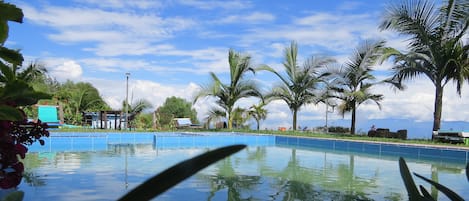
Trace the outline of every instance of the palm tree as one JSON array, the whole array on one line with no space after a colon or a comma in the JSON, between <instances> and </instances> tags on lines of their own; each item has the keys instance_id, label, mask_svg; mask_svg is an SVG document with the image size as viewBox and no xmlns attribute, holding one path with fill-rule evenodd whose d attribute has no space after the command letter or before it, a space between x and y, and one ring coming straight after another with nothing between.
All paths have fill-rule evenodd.
<instances>
[{"instance_id":1,"label":"palm tree","mask_svg":"<svg viewBox=\"0 0 469 201\"><path fill-rule=\"evenodd\" d=\"M64 116L66 123L75 125L81 123L82 119L82 112L97 111L110 109L105 101L101 97L98 90L94 86L89 83L80 82L78 83L74 83L71 81L67 81L60 86L58 91L54 94L54 99L58 100L59 105L63 105Z\"/></svg>"},{"instance_id":2,"label":"palm tree","mask_svg":"<svg viewBox=\"0 0 469 201\"><path fill-rule=\"evenodd\" d=\"M241 107L237 107L233 110L232 114L233 124L233 126L238 129L241 128L243 128L246 121L248 120L247 113L246 109L240 108Z\"/></svg>"},{"instance_id":3,"label":"palm tree","mask_svg":"<svg viewBox=\"0 0 469 201\"><path fill-rule=\"evenodd\" d=\"M44 79L44 77L47 73L48 72L44 65L40 64L42 63L35 62L31 62L26 68L19 72L17 74L18 79L21 79L26 81L27 82L32 82L39 79Z\"/></svg>"},{"instance_id":4,"label":"palm tree","mask_svg":"<svg viewBox=\"0 0 469 201\"><path fill-rule=\"evenodd\" d=\"M264 107L266 104L263 102L262 102L257 105L252 105L247 111L248 116L254 118L257 124L256 128L257 128L258 132L260 129L260 122L261 120L265 120L267 118L267 114L268 112Z\"/></svg>"},{"instance_id":5,"label":"palm tree","mask_svg":"<svg viewBox=\"0 0 469 201\"><path fill-rule=\"evenodd\" d=\"M321 58L311 57L305 61L302 67L299 66L297 62L297 56L298 48L296 42L292 41L290 47L287 47L284 52L285 60L283 64L286 76L282 75L269 66L263 66L258 69L262 70L266 70L273 73L281 80L281 84L273 88L270 94L266 95L266 99L269 101L274 100L283 100L289 107L293 114L293 130L296 130L297 118L297 114L300 108L305 104L312 103L316 95L314 92L316 85L320 82L323 75L319 75L318 69L324 67L333 61L333 60L326 58Z\"/></svg>"},{"instance_id":6,"label":"palm tree","mask_svg":"<svg viewBox=\"0 0 469 201\"><path fill-rule=\"evenodd\" d=\"M385 42L381 41L373 42L369 41L365 41L361 46L357 48L353 56L336 72L330 72L335 75L338 82L334 90L338 92L335 98L338 98L341 102L338 107L340 113L343 115L348 112L351 112L351 126L350 133L355 134L356 111L359 105L370 100L375 102L381 110L380 102L384 97L380 94L372 94L370 91L371 87L379 82L372 82L376 79L372 74L372 66L378 62L384 47Z\"/></svg>"},{"instance_id":7,"label":"palm tree","mask_svg":"<svg viewBox=\"0 0 469 201\"><path fill-rule=\"evenodd\" d=\"M223 84L220 79L212 71L210 74L213 83L207 86L202 86L200 91L196 95L194 99L194 104L199 99L203 97L213 97L218 98L216 102L219 107L212 109L214 111L223 112L228 120L228 129L232 129L233 121L233 110L236 102L242 98L254 96L255 97L259 97L260 93L258 88L254 81L250 80L244 79L245 74L250 71L254 73L254 70L251 66L250 59L251 61L251 56L244 56L238 53L233 50L229 50L228 59L230 70L230 84Z\"/></svg>"},{"instance_id":8,"label":"palm tree","mask_svg":"<svg viewBox=\"0 0 469 201\"><path fill-rule=\"evenodd\" d=\"M135 123L134 121L138 115L142 113L143 111L152 107L152 104L148 101L144 99L140 99L136 101L136 102L129 105L127 105L127 110L129 114L128 118L131 128L134 123ZM123 108L125 108L125 104L126 102L124 99L123 104Z\"/></svg>"},{"instance_id":9,"label":"palm tree","mask_svg":"<svg viewBox=\"0 0 469 201\"><path fill-rule=\"evenodd\" d=\"M226 117L226 111L218 109L219 108L211 108L211 111L210 109L206 118L205 117L205 122L206 128L210 128L210 123L213 121L219 121Z\"/></svg>"},{"instance_id":10,"label":"palm tree","mask_svg":"<svg viewBox=\"0 0 469 201\"><path fill-rule=\"evenodd\" d=\"M392 79L401 82L407 80L411 80L421 75L425 75L432 82L435 87L435 91L433 131L439 130L440 126L442 110L444 88L449 81L454 81L457 85L457 91L460 95L462 85L465 80L469 80L469 60L468 58L469 50L467 38L467 32L469 25L469 1L448 0L440 9L436 9L435 5L431 2L424 0L410 0L401 4L390 5L380 26L380 30L393 30L401 34L409 37L408 52L402 52L392 49L387 56L394 59L394 65L392 69L394 72Z\"/></svg>"}]
</instances>

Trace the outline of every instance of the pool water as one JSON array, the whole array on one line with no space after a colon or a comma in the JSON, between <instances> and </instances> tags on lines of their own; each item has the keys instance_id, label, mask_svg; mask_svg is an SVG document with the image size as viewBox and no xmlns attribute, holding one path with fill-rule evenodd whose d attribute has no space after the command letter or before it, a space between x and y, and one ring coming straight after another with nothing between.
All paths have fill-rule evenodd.
<instances>
[{"instance_id":1,"label":"pool water","mask_svg":"<svg viewBox=\"0 0 469 201\"><path fill-rule=\"evenodd\" d=\"M407 193L400 177L397 156L393 155L362 153L276 143L275 136L223 135L173 135L167 133L156 137L152 134L95 134L53 135L43 147L32 146L24 162L26 167L25 176L19 187L25 194L25 200L116 200L150 177L179 162L220 146L241 143L248 144L247 148L203 170L159 196L154 200L407 200ZM465 176L465 161L460 162L453 160L417 158L409 157L407 163L411 171L415 171L424 176L435 179L469 200L467 191L469 184ZM415 177L416 183L422 185L440 200L449 200L442 194L437 192L428 184Z\"/></svg>"}]
</instances>

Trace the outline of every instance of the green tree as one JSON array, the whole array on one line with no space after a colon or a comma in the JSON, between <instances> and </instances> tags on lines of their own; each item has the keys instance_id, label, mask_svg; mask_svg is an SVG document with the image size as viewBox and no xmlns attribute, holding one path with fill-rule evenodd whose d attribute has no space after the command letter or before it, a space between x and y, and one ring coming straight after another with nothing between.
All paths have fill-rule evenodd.
<instances>
[{"instance_id":1,"label":"green tree","mask_svg":"<svg viewBox=\"0 0 469 201\"><path fill-rule=\"evenodd\" d=\"M174 96L166 98L166 99L162 106L159 107L156 112L159 117L158 122L160 126L167 126L171 124L174 118L190 118L192 122L193 123L197 124L199 122L197 118L197 112L192 108L192 104L184 99L177 97Z\"/></svg>"},{"instance_id":2,"label":"green tree","mask_svg":"<svg viewBox=\"0 0 469 201\"><path fill-rule=\"evenodd\" d=\"M246 127L245 123L247 122L248 118L247 114L247 110L239 107L237 107L233 110L232 117L233 121L233 125L234 127L239 129L240 128Z\"/></svg>"},{"instance_id":3,"label":"green tree","mask_svg":"<svg viewBox=\"0 0 469 201\"><path fill-rule=\"evenodd\" d=\"M29 63L24 71L21 71L21 77L25 77L35 90L40 91L45 93L54 94L59 90L60 84L60 83L50 76L44 64L38 61L34 61Z\"/></svg>"},{"instance_id":4,"label":"green tree","mask_svg":"<svg viewBox=\"0 0 469 201\"><path fill-rule=\"evenodd\" d=\"M152 122L153 118L151 113L141 113L135 117L134 122L131 123L136 127L134 128L141 129L147 129L152 127Z\"/></svg>"},{"instance_id":5,"label":"green tree","mask_svg":"<svg viewBox=\"0 0 469 201\"><path fill-rule=\"evenodd\" d=\"M261 120L265 120L267 117L268 111L264 108L266 104L263 102L262 102L257 105L252 105L247 111L248 116L249 116L255 119L256 123L256 127L259 132L260 129L260 122Z\"/></svg>"},{"instance_id":6,"label":"green tree","mask_svg":"<svg viewBox=\"0 0 469 201\"><path fill-rule=\"evenodd\" d=\"M41 92L49 94L55 94L58 90L59 83L51 78L48 74L46 67L41 63L37 61L29 63L24 69L19 69L17 77L22 80L26 81L30 86L32 86L35 91ZM37 108L32 105L28 106L25 106L23 109L27 116L31 118L37 118ZM44 99L38 101L38 105L45 101L50 102L57 102L50 99Z\"/></svg>"},{"instance_id":7,"label":"green tree","mask_svg":"<svg viewBox=\"0 0 469 201\"><path fill-rule=\"evenodd\" d=\"M371 42L373 41L365 41L362 45L357 48L352 56L337 72L331 72L331 74L335 75L338 80L338 82L334 90L338 92L337 97L341 102L338 107L340 113L343 115L348 112L351 112L351 126L350 133L355 134L356 111L359 105L370 100L376 103L381 110L380 102L383 98L383 95L371 93L371 88L380 82L375 82L376 78L372 74L372 66L376 64L382 54L385 42L381 41Z\"/></svg>"},{"instance_id":8,"label":"green tree","mask_svg":"<svg viewBox=\"0 0 469 201\"><path fill-rule=\"evenodd\" d=\"M222 121L225 117L226 119L226 112L222 110L218 110L217 108L212 108L212 109L208 111L207 117L205 119L205 124L208 129L211 122L217 122Z\"/></svg>"},{"instance_id":9,"label":"green tree","mask_svg":"<svg viewBox=\"0 0 469 201\"><path fill-rule=\"evenodd\" d=\"M469 25L469 1L447 0L438 10L432 1L420 0L410 0L397 4L393 4L389 5L385 12L384 19L381 23L380 29L385 30L392 30L409 37L408 52L400 52L392 48L386 56L394 58L394 65L392 69L394 72L393 80L400 82L413 79L423 75L429 79L435 87L434 111L433 116L433 130L436 131L440 129L444 88L448 82L453 81L457 84L457 91L460 95L464 80L469 80L469 60L468 58L469 50L467 38L467 32Z\"/></svg>"},{"instance_id":10,"label":"green tree","mask_svg":"<svg viewBox=\"0 0 469 201\"><path fill-rule=\"evenodd\" d=\"M212 71L210 74L212 81L208 86L202 86L200 91L195 96L194 103L202 97L213 97L217 98L216 102L219 107L211 109L212 114L217 114L224 113L226 118L228 119L228 129L232 129L233 125L233 112L236 102L242 98L251 97L260 97L261 94L256 84L253 80L245 79L246 73L250 71L254 73L255 72L251 65L251 57L248 55L245 56L235 52L234 50L229 50L228 59L230 70L230 84L224 84Z\"/></svg>"},{"instance_id":11,"label":"green tree","mask_svg":"<svg viewBox=\"0 0 469 201\"><path fill-rule=\"evenodd\" d=\"M291 45L285 49L284 54L285 60L283 64L286 76L283 75L268 66L263 66L258 69L272 72L281 80L281 84L273 88L271 92L266 97L267 100L277 100L275 99L283 100L289 107L293 114L293 129L296 130L297 126L297 114L301 107L308 103L312 103L316 97L316 93L313 91L316 89L317 85L325 75L319 74L319 69L324 67L333 61L329 58L311 57L305 61L302 67L300 67L297 61L297 56L298 48L296 42L291 42Z\"/></svg>"},{"instance_id":12,"label":"green tree","mask_svg":"<svg viewBox=\"0 0 469 201\"><path fill-rule=\"evenodd\" d=\"M100 95L99 92L92 84L83 82L75 83L70 80L60 85L59 89L54 98L59 101L59 105L63 107L65 123L72 124L76 125L81 124L82 118L82 112L89 112L105 110L109 110L110 108Z\"/></svg>"},{"instance_id":13,"label":"green tree","mask_svg":"<svg viewBox=\"0 0 469 201\"><path fill-rule=\"evenodd\" d=\"M129 105L127 105L128 119L130 128L131 128L135 127L141 113L144 111L153 107L151 103L148 101L144 99L140 99L136 101L134 102L136 103L132 103ZM123 103L123 108L125 108L125 100Z\"/></svg>"}]
</instances>

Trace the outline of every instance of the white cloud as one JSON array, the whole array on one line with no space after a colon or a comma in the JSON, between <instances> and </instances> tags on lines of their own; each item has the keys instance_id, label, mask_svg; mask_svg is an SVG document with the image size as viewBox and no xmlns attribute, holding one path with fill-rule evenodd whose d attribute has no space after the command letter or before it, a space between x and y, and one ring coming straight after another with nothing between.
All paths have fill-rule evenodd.
<instances>
[{"instance_id":1,"label":"white cloud","mask_svg":"<svg viewBox=\"0 0 469 201\"><path fill-rule=\"evenodd\" d=\"M152 13L144 12L134 13L130 10L122 11L110 11L93 8L45 6L41 9L25 5L23 8L27 20L34 23L50 27L57 32L49 34L50 39L63 43L68 43L91 42L95 43L95 47L88 47L83 50L96 51L97 55L104 56L129 55L136 55L149 54L155 52L159 42L164 39L172 38L175 32L185 30L193 26L195 22L191 19L187 19L175 16L171 17L163 18Z\"/></svg>"},{"instance_id":2,"label":"white cloud","mask_svg":"<svg viewBox=\"0 0 469 201\"><path fill-rule=\"evenodd\" d=\"M79 64L74 61L65 61L65 62L58 66L52 67L52 70L50 71L51 75L59 81L72 80L77 80L81 78L82 74L83 73L82 68Z\"/></svg>"},{"instance_id":3,"label":"white cloud","mask_svg":"<svg viewBox=\"0 0 469 201\"><path fill-rule=\"evenodd\" d=\"M217 21L214 22L219 23L223 23L221 24L230 23L239 23L244 24L248 23L249 24L266 23L275 20L275 16L269 13L258 12L254 12L249 14L243 15L231 15Z\"/></svg>"},{"instance_id":4,"label":"white cloud","mask_svg":"<svg viewBox=\"0 0 469 201\"><path fill-rule=\"evenodd\" d=\"M229 1L223 1L203 0L180 0L179 3L183 5L190 6L200 9L206 10L219 9L234 10L245 9L251 7L251 2L247 1L241 1L237 0Z\"/></svg>"},{"instance_id":5,"label":"white cloud","mask_svg":"<svg viewBox=\"0 0 469 201\"><path fill-rule=\"evenodd\" d=\"M142 99L150 101L155 109L163 104L166 98L173 96L183 98L190 102L192 101L193 95L198 88L195 84L191 83L187 85L163 85L157 82L146 80L136 80L131 77L129 79L129 91L128 93L129 103ZM122 103L126 96L126 81L109 80L100 78L89 78L84 81L92 82L99 91L108 104L114 109L119 109L122 107Z\"/></svg>"},{"instance_id":6,"label":"white cloud","mask_svg":"<svg viewBox=\"0 0 469 201\"><path fill-rule=\"evenodd\" d=\"M78 3L85 4L90 4L98 6L105 8L118 8L122 9L130 7L134 8L143 9L159 8L163 6L162 2L151 0L134 0L130 1L122 0L74 0Z\"/></svg>"},{"instance_id":7,"label":"white cloud","mask_svg":"<svg viewBox=\"0 0 469 201\"><path fill-rule=\"evenodd\" d=\"M243 35L242 42L244 46L251 46L255 45L261 41L289 41L293 40L297 41L299 45L306 46L318 46L329 51L333 51L337 54L349 53L351 49L357 46L361 40L369 38L380 38L381 34L377 30L377 25L375 19L377 17L370 14L350 15L331 13L316 13L308 16L295 18L292 22L288 24L266 27L252 28L249 34Z\"/></svg>"}]
</instances>

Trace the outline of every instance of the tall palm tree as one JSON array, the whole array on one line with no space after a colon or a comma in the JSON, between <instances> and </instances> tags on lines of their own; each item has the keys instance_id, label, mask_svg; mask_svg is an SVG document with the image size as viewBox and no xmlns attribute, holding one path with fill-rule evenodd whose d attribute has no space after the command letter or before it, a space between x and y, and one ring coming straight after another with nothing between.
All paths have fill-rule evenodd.
<instances>
[{"instance_id":1,"label":"tall palm tree","mask_svg":"<svg viewBox=\"0 0 469 201\"><path fill-rule=\"evenodd\" d=\"M281 80L281 84L273 88L270 94L266 95L266 99L269 101L274 100L283 100L289 107L293 114L293 130L296 130L297 120L297 114L300 108L305 104L312 103L316 95L314 92L317 84L321 81L322 75L320 75L318 69L324 67L334 60L327 58L311 57L305 61L302 67L300 67L297 61L297 56L298 48L296 42L292 41L289 47L285 48L284 54L285 60L283 64L286 75L283 75L268 66L263 66L258 69L262 70L266 70L273 73Z\"/></svg>"},{"instance_id":2,"label":"tall palm tree","mask_svg":"<svg viewBox=\"0 0 469 201\"><path fill-rule=\"evenodd\" d=\"M379 82L375 82L375 78L372 74L372 66L377 64L384 48L385 41L378 41L374 42L366 41L356 49L354 54L336 73L330 72L335 75L338 82L334 90L338 92L336 98L338 98L341 102L338 107L340 113L343 115L348 112L351 112L351 126L350 133L355 134L356 111L359 105L370 100L376 103L381 110L380 102L383 98L383 95L379 94L371 94L370 88Z\"/></svg>"},{"instance_id":3,"label":"tall palm tree","mask_svg":"<svg viewBox=\"0 0 469 201\"><path fill-rule=\"evenodd\" d=\"M247 111L248 116L254 118L257 124L256 128L257 128L258 132L260 129L260 121L262 120L264 120L268 117L267 116L268 111L263 107L267 105L263 102L261 102L257 105L252 105Z\"/></svg>"},{"instance_id":4,"label":"tall palm tree","mask_svg":"<svg viewBox=\"0 0 469 201\"><path fill-rule=\"evenodd\" d=\"M210 85L206 86L202 86L200 91L195 96L194 103L202 97L213 97L217 98L216 102L219 107L212 109L217 114L221 111L225 113L225 116L228 120L228 129L232 129L233 123L233 111L236 102L242 98L251 97L259 97L261 94L255 82L244 78L247 72L255 72L251 65L251 57L242 55L230 49L228 55L228 59L230 70L230 83L226 84L222 83L215 73L211 72L210 74L212 81Z\"/></svg>"},{"instance_id":5,"label":"tall palm tree","mask_svg":"<svg viewBox=\"0 0 469 201\"><path fill-rule=\"evenodd\" d=\"M216 122L222 120L224 118L226 118L226 111L222 110L221 110L218 108L210 108L212 109L208 111L208 114L206 118L205 119L205 127L208 128L210 127L210 123L214 121Z\"/></svg>"},{"instance_id":6,"label":"tall palm tree","mask_svg":"<svg viewBox=\"0 0 469 201\"><path fill-rule=\"evenodd\" d=\"M395 65L393 67L394 75L391 79L401 82L407 80L411 80L421 75L428 77L435 87L433 132L439 130L440 126L442 110L444 88L449 81L454 81L457 85L457 91L460 95L462 85L465 80L469 80L469 58L468 60L469 49L467 37L469 24L469 2L461 0L449 0L438 10L433 2L425 0L410 0L400 4L389 5L379 29L386 30L392 30L409 37L408 52L400 52L392 48L387 57L393 57Z\"/></svg>"},{"instance_id":7,"label":"tall palm tree","mask_svg":"<svg viewBox=\"0 0 469 201\"><path fill-rule=\"evenodd\" d=\"M246 121L248 120L247 113L246 109L240 107L236 107L233 111L232 116L233 122L233 126L238 129L241 128L243 128Z\"/></svg>"}]
</instances>

